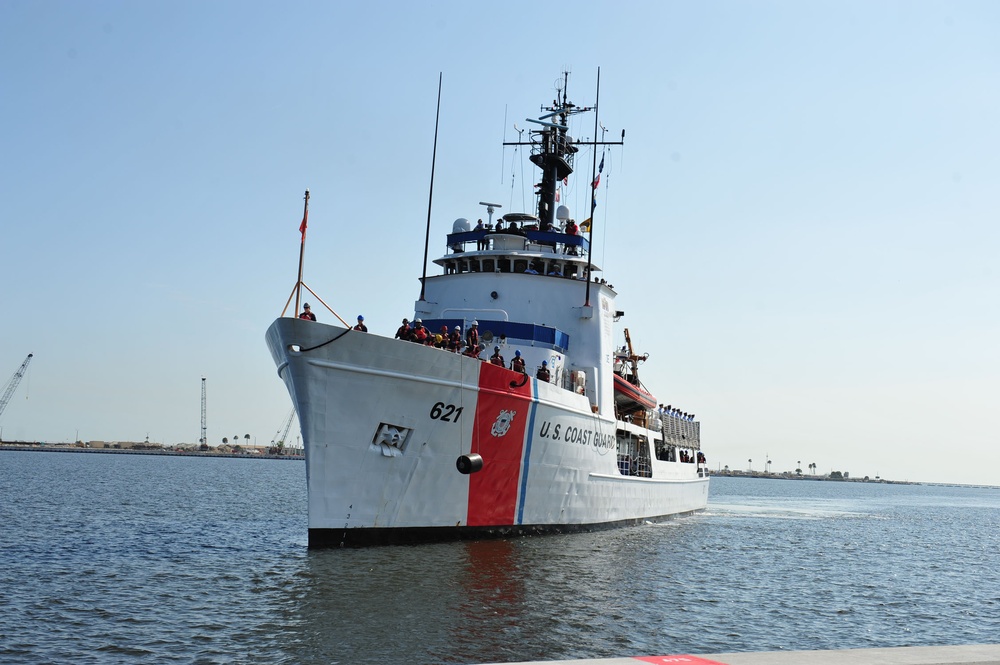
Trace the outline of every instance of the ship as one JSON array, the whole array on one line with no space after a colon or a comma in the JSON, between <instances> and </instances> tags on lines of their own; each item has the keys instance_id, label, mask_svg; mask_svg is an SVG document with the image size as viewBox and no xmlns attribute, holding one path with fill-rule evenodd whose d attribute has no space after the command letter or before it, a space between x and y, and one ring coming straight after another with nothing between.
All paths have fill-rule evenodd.
<instances>
[{"instance_id":1,"label":"ship","mask_svg":"<svg viewBox=\"0 0 1000 665\"><path fill-rule=\"evenodd\" d=\"M614 330L625 313L616 308L616 291L592 260L590 220L577 224L566 205L558 205L557 189L574 174L577 153L587 144L569 135L569 121L574 114L597 111L568 101L566 80L522 144L530 149L529 160L542 172L533 212L492 216L501 205L486 203L490 222L474 226L464 217L454 221L432 275L425 266L412 318L407 316L395 337L283 314L268 329L265 340L299 417L306 461L309 548L352 547L524 536L587 531L654 522L703 510L707 505L709 475L700 441L700 423L691 415L661 405L639 378L639 367L649 356L635 352L626 328L624 345ZM596 127L591 175L583 186L597 191L598 177Z\"/></svg>"}]
</instances>

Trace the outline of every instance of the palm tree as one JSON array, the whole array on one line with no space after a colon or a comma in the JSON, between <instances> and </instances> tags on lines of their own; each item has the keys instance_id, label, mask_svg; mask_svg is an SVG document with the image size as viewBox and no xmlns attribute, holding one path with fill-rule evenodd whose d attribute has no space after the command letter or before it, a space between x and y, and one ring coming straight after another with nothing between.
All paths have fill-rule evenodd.
<instances>
[{"instance_id":1,"label":"palm tree","mask_svg":"<svg viewBox=\"0 0 1000 665\"><path fill-rule=\"evenodd\" d=\"M244 435L245 443L246 441L246 447L249 447L250 436L248 432L247 434Z\"/></svg>"},{"instance_id":2,"label":"palm tree","mask_svg":"<svg viewBox=\"0 0 1000 665\"><path fill-rule=\"evenodd\" d=\"M222 441L223 445L227 444L228 443L228 439L227 437L223 437Z\"/></svg>"},{"instance_id":3,"label":"palm tree","mask_svg":"<svg viewBox=\"0 0 1000 665\"><path fill-rule=\"evenodd\" d=\"M802 475L801 463L800 459L797 463L796 474L800 476Z\"/></svg>"}]
</instances>

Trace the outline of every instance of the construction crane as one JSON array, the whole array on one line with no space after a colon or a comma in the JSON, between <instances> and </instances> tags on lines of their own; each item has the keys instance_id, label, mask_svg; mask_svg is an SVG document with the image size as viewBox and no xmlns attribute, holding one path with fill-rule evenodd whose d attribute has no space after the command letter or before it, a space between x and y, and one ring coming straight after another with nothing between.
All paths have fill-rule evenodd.
<instances>
[{"instance_id":1,"label":"construction crane","mask_svg":"<svg viewBox=\"0 0 1000 665\"><path fill-rule=\"evenodd\" d=\"M5 386L2 398L0 398L0 415L1 417L7 405L14 393L24 375L33 355L29 353L24 361Z\"/></svg>"},{"instance_id":2,"label":"construction crane","mask_svg":"<svg viewBox=\"0 0 1000 665\"><path fill-rule=\"evenodd\" d=\"M268 451L268 454L275 454L279 455L283 454L287 437L295 414L294 406L284 421L282 426L276 433L275 437L271 442L271 446Z\"/></svg>"}]
</instances>

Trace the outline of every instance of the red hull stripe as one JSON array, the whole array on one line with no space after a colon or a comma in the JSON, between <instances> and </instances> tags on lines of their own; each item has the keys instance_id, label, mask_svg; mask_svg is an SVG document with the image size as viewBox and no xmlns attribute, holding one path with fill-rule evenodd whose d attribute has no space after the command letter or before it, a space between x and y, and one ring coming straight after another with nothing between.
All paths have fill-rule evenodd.
<instances>
[{"instance_id":1,"label":"red hull stripe","mask_svg":"<svg viewBox=\"0 0 1000 665\"><path fill-rule=\"evenodd\" d=\"M469 494L467 518L467 526L497 526L514 524L520 471L532 393L530 381L525 381L523 386L512 388L510 383L526 377L521 374L484 362L480 370L479 393L473 430L471 452L480 454L484 461L482 470L469 476Z\"/></svg>"}]
</instances>

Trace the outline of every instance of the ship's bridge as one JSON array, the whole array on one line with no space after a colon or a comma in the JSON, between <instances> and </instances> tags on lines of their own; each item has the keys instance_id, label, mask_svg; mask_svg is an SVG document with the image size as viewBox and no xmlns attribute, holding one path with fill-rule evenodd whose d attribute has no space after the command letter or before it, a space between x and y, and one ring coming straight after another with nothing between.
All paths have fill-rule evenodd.
<instances>
[{"instance_id":1,"label":"ship's bridge","mask_svg":"<svg viewBox=\"0 0 1000 665\"><path fill-rule=\"evenodd\" d=\"M573 222L566 222L562 228L556 227L543 228L536 216L522 213L510 213L498 220L496 228L470 229L466 219L455 220L452 233L447 236L448 255L433 261L445 268L445 274L458 274L472 272L528 273L580 279L587 279L586 267L590 244ZM595 272L599 270L595 265L590 268Z\"/></svg>"}]
</instances>

